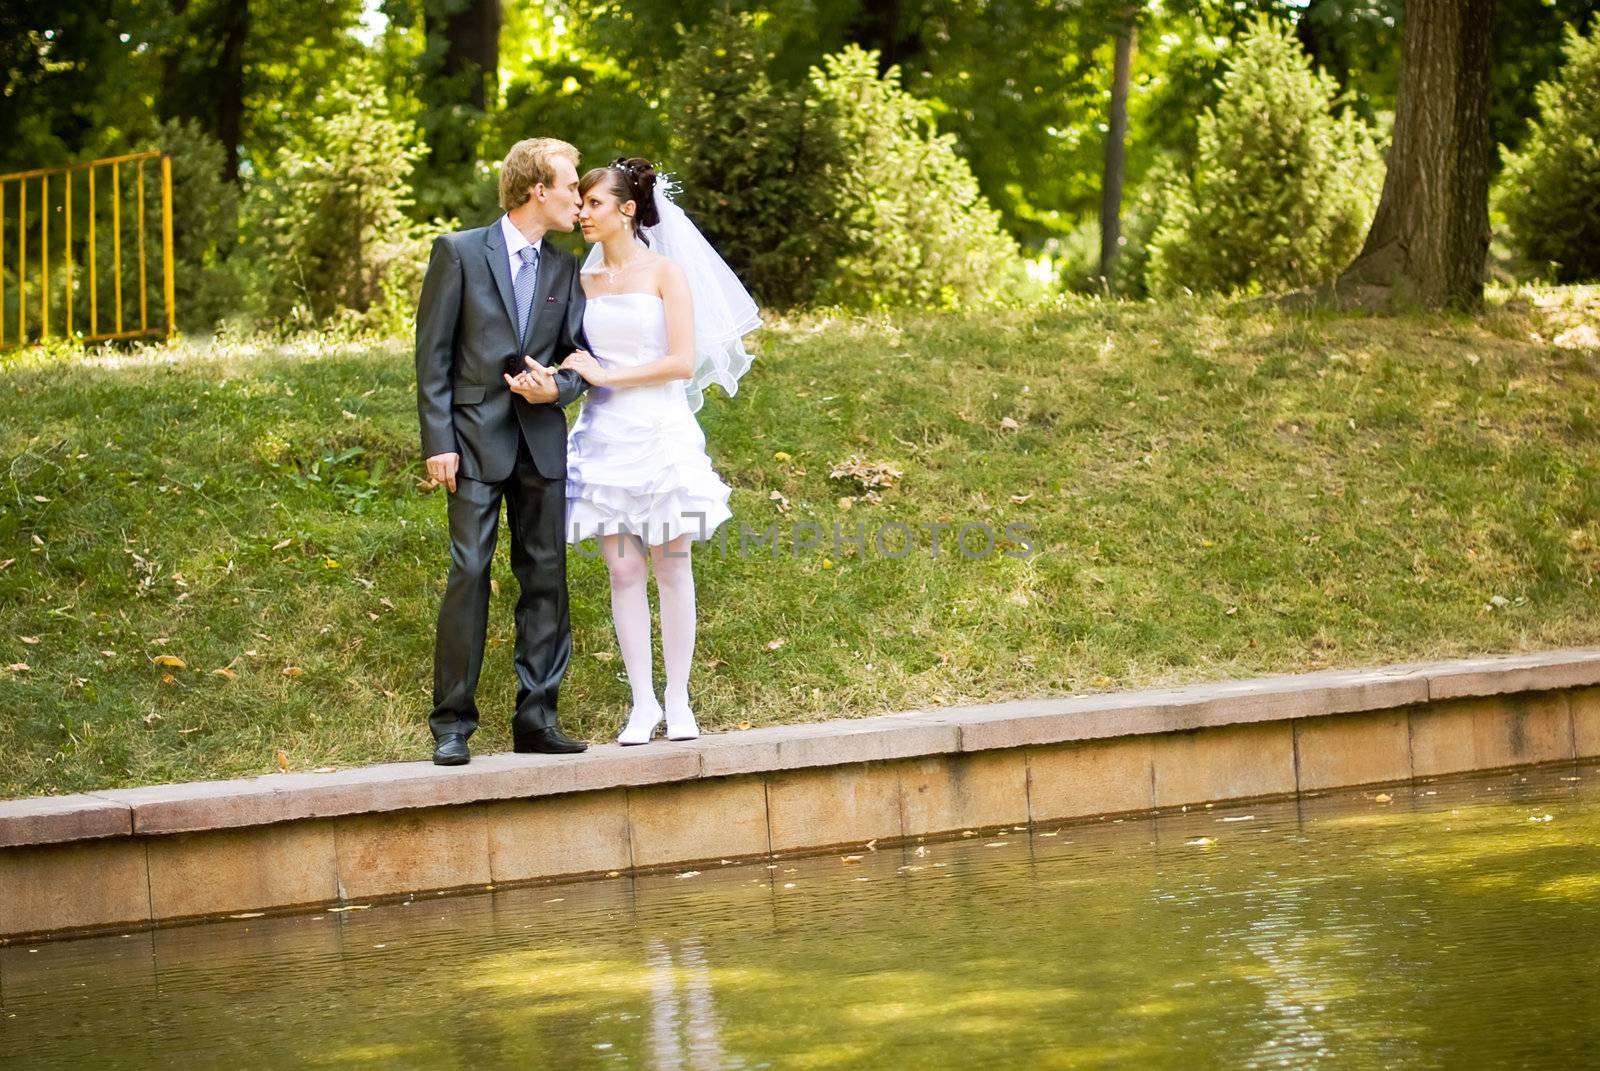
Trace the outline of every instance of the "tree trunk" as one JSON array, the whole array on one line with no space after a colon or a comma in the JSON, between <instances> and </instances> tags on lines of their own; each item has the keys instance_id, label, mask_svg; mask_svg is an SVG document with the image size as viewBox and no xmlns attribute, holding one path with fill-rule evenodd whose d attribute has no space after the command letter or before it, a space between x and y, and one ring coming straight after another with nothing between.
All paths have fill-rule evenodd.
<instances>
[{"instance_id":1,"label":"tree trunk","mask_svg":"<svg viewBox=\"0 0 1600 1071\"><path fill-rule=\"evenodd\" d=\"M1116 40L1113 79L1110 102L1102 188L1101 215L1100 273L1103 284L1109 288L1113 283L1121 242L1120 211L1124 183L1126 134L1128 125L1127 106L1131 72L1131 60L1136 30L1131 17L1123 24Z\"/></svg>"},{"instance_id":2,"label":"tree trunk","mask_svg":"<svg viewBox=\"0 0 1600 1071\"><path fill-rule=\"evenodd\" d=\"M430 48L442 39L444 47L437 73L452 87L453 102L469 104L480 112L486 110L491 102L488 87L492 79L498 96L498 47L502 18L501 0L429 0L424 9L425 28Z\"/></svg>"},{"instance_id":3,"label":"tree trunk","mask_svg":"<svg viewBox=\"0 0 1600 1071\"><path fill-rule=\"evenodd\" d=\"M237 183L239 174L239 152L242 141L245 111L246 79L244 65L244 50L250 27L249 0L232 0L223 7L222 41L217 72L215 132L224 149L223 178L232 183Z\"/></svg>"},{"instance_id":4,"label":"tree trunk","mask_svg":"<svg viewBox=\"0 0 1600 1071\"><path fill-rule=\"evenodd\" d=\"M1339 278L1335 292L1355 291L1364 305L1377 301L1471 308L1481 305L1485 259L1490 234L1487 205L1490 159L1488 112L1494 0L1407 0L1402 33L1402 61L1394 131L1380 203L1361 253Z\"/></svg>"}]
</instances>

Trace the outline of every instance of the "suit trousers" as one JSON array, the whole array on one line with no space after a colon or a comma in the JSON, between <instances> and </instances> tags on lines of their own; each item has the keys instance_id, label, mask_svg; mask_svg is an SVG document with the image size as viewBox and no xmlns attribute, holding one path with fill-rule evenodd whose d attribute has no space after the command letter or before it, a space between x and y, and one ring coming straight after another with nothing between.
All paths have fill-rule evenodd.
<instances>
[{"instance_id":1,"label":"suit trousers","mask_svg":"<svg viewBox=\"0 0 1600 1071\"><path fill-rule=\"evenodd\" d=\"M435 740L448 733L473 734L480 720L475 698L484 652L491 587L491 566L496 546L502 499L506 509L512 570L520 589L515 611L515 669L518 687L512 735L556 725L558 688L572 655L564 530L566 504L565 479L547 479L538 472L525 441L519 433L517 459L511 474L502 481L486 482L458 476L456 493L449 495L448 516L451 541L451 565L437 625L434 665L434 706L428 720Z\"/></svg>"}]
</instances>

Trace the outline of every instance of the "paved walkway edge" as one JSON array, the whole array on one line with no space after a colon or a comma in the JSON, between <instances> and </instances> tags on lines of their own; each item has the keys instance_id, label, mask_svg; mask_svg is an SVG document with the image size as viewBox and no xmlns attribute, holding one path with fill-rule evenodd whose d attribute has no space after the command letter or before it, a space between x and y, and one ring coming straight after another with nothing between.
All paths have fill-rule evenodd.
<instances>
[{"instance_id":1,"label":"paved walkway edge","mask_svg":"<svg viewBox=\"0 0 1600 1071\"><path fill-rule=\"evenodd\" d=\"M1580 649L1259 678L1172 688L915 711L871 718L713 734L695 742L593 747L582 756L481 755L465 768L442 769L423 762L0 802L0 941L453 890L653 870L709 860L754 858L953 832L1301 793L1600 756L1600 649Z\"/></svg>"}]
</instances>

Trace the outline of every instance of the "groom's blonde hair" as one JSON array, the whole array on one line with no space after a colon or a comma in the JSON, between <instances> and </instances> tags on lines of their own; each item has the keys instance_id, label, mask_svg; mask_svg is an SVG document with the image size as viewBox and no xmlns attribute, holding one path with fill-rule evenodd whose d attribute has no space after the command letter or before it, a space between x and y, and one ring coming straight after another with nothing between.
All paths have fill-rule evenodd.
<instances>
[{"instance_id":1,"label":"groom's blonde hair","mask_svg":"<svg viewBox=\"0 0 1600 1071\"><path fill-rule=\"evenodd\" d=\"M556 159L564 157L570 160L576 170L579 159L579 152L572 144L553 138L533 138L521 140L512 146L503 162L500 176L499 199L502 210L509 211L526 203L530 199L533 186L541 184L552 187L555 179L553 164Z\"/></svg>"}]
</instances>

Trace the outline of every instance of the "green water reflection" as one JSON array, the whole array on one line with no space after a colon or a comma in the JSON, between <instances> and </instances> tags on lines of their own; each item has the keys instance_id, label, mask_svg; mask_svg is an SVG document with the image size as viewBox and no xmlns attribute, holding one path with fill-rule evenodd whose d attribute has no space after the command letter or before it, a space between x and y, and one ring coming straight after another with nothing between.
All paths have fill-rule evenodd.
<instances>
[{"instance_id":1,"label":"green water reflection","mask_svg":"<svg viewBox=\"0 0 1600 1071\"><path fill-rule=\"evenodd\" d=\"M1574 1067L1594 1064L1600 1008L1600 767L1584 766L1393 788L1388 803L1357 793L1144 820L999 833L901 850L707 870L701 874L517 890L289 919L261 919L0 950L0 1067L494 1067L799 1068L989 1065L997 1067Z\"/></svg>"}]
</instances>

